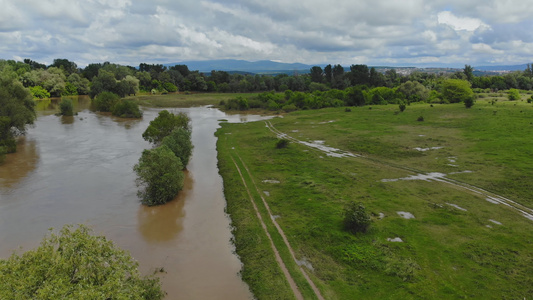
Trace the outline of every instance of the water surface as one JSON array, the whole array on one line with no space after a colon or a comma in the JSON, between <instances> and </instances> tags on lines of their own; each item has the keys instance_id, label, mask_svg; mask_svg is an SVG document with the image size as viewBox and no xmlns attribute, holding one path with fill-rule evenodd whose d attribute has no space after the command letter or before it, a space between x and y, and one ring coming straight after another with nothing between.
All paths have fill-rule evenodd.
<instances>
[{"instance_id":1,"label":"water surface","mask_svg":"<svg viewBox=\"0 0 533 300\"><path fill-rule=\"evenodd\" d=\"M5 258L20 247L26 250L36 247L50 226L59 229L65 224L83 223L92 227L96 233L105 235L123 249L128 250L139 263L141 272L147 274L163 267L161 278L169 299L249 299L253 297L238 275L241 264L231 244L230 221L224 212L225 204L222 182L217 169L215 132L220 119L236 122L258 120L259 116L228 115L216 109L204 107L169 110L186 112L192 119L192 141L194 145L193 155L186 171L185 187L174 200L162 206L148 207L141 205L136 195L135 175L132 170L143 150L152 147L141 136L150 121L156 117L159 110L145 108L142 120L129 120L91 111L87 99L82 98L74 103L80 113L72 118L54 116L55 103L40 103L38 116L35 125L19 143L17 153L8 155L4 164L0 166L0 257Z\"/></svg>"}]
</instances>

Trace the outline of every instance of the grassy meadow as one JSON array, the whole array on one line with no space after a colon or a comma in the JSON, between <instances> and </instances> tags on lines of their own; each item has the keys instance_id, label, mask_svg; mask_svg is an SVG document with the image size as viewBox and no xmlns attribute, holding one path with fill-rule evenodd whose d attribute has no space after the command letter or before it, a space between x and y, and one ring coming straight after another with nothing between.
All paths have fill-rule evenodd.
<instances>
[{"instance_id":1,"label":"grassy meadow","mask_svg":"<svg viewBox=\"0 0 533 300\"><path fill-rule=\"evenodd\" d=\"M261 194L270 206L272 214L283 229L298 259L308 261L308 274L326 299L530 299L533 295L533 222L509 206L487 202L486 197L463 187L472 185L533 208L533 105L523 101L509 101L489 96L478 99L473 108L467 109L461 104L411 104L403 113L394 105L298 111L268 120L274 128L298 140L307 142L320 141L326 145L356 154L362 157L334 157L292 141L287 148L276 149L278 138L263 122L223 124L217 133L220 172L223 177L227 206L234 228L236 250L244 264L242 275L258 299L292 299L291 291L275 261L267 238L261 227L237 169L248 170L243 177L284 261L306 299L316 298L299 273L260 199ZM342 208L351 200L363 203L372 216L372 225L367 233L352 234L342 229ZM417 174L426 174L433 172L442 173L459 185L433 180L401 180ZM408 212L414 215L414 219L404 219L397 212ZM387 241L399 237L403 242Z\"/></svg>"}]
</instances>

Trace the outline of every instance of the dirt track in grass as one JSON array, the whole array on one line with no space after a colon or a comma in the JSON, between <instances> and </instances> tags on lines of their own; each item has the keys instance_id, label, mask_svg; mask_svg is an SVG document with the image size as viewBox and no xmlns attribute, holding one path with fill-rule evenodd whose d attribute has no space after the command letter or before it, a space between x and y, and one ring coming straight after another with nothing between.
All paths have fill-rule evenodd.
<instances>
[{"instance_id":1,"label":"dirt track in grass","mask_svg":"<svg viewBox=\"0 0 533 300\"><path fill-rule=\"evenodd\" d=\"M304 299L295 281L290 274L277 249L268 231L264 220L261 215L250 190L243 176L242 172L232 155L232 160L237 170L249 197L254 209L263 229L269 240L272 249L275 254L276 259L286 278L294 294L297 299ZM296 262L297 260L288 240L282 229L276 221L272 214L269 206L259 191L251 175L249 170L239 155L235 151L235 155L243 166L244 170L251 179L253 185L260 197L270 217L271 222L273 223L283 240L291 255L292 259ZM301 266L298 267L300 271L312 289L318 299L323 300L324 299L319 290Z\"/></svg>"}]
</instances>

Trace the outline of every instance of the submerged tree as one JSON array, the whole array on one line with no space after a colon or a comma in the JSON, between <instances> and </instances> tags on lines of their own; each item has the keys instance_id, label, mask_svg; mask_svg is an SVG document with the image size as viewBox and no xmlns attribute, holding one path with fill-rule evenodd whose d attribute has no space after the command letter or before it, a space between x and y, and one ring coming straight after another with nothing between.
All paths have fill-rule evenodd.
<instances>
[{"instance_id":1,"label":"submerged tree","mask_svg":"<svg viewBox=\"0 0 533 300\"><path fill-rule=\"evenodd\" d=\"M140 188L137 195L141 198L142 203L150 206L163 204L173 199L179 191L183 189L184 175L182 171L183 167L181 160L165 145L149 150L144 150L138 164L134 165L134 170L138 176L137 183Z\"/></svg>"},{"instance_id":2,"label":"submerged tree","mask_svg":"<svg viewBox=\"0 0 533 300\"><path fill-rule=\"evenodd\" d=\"M167 146L180 160L184 170L187 166L192 153L193 146L191 140L191 132L183 128L177 128L162 140L161 145Z\"/></svg>"},{"instance_id":3,"label":"submerged tree","mask_svg":"<svg viewBox=\"0 0 533 300\"><path fill-rule=\"evenodd\" d=\"M4 151L8 153L15 152L16 148L15 138L16 136L25 134L27 125L33 124L36 116L34 108L35 102L33 101L31 92L16 80L16 74L7 70L8 66L0 65L0 148L4 147Z\"/></svg>"},{"instance_id":4,"label":"submerged tree","mask_svg":"<svg viewBox=\"0 0 533 300\"><path fill-rule=\"evenodd\" d=\"M190 131L189 125L190 119L185 113L181 112L177 114L173 114L166 110L164 110L158 113L160 114L155 119L151 121L148 127L142 135L145 140L156 145L160 144L164 137L168 136L172 131L179 128L183 128Z\"/></svg>"}]
</instances>

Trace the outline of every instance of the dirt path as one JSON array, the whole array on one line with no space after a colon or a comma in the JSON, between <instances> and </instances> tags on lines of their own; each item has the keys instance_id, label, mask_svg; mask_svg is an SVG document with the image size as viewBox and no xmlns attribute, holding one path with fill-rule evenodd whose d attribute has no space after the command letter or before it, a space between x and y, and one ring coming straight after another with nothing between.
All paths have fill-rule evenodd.
<instances>
[{"instance_id":1,"label":"dirt path","mask_svg":"<svg viewBox=\"0 0 533 300\"><path fill-rule=\"evenodd\" d=\"M304 299L296 284L294 280L290 274L279 253L268 231L265 223L256 205L252 195L248 187L241 171L236 162L232 156L232 160L239 174L247 192L249 196L250 201L252 204L256 213L256 215L260 221L262 227L270 242L271 247L275 254L276 260L281 269L285 276L296 298L300 300Z\"/></svg>"},{"instance_id":2,"label":"dirt path","mask_svg":"<svg viewBox=\"0 0 533 300\"><path fill-rule=\"evenodd\" d=\"M444 176L435 177L427 180L432 180L449 184L449 185L470 191L483 197L489 202L503 204L517 211L529 220L533 221L533 209L532 209L517 202L499 195L469 184L448 178L444 175ZM272 132L277 135L278 138L284 138L294 142L302 144L324 153L329 156L342 157L356 157L367 160L394 168L403 170L427 177L432 177L419 171L406 167L389 163L379 160L359 155L353 154L349 152L325 146L319 147L315 144L299 140L280 131L273 126L269 120L265 122L267 128Z\"/></svg>"},{"instance_id":3,"label":"dirt path","mask_svg":"<svg viewBox=\"0 0 533 300\"><path fill-rule=\"evenodd\" d=\"M279 252L274 244L261 215L258 209L248 186L246 183L241 171L236 162L232 156L232 161L237 169L252 203L255 211L267 236L270 240L271 246L276 255L276 259L283 271L297 299L303 299L303 298L294 280L289 273L279 254ZM237 153L235 153L250 178L255 189L268 212L271 221L274 225L282 238L292 257L295 262L297 261L293 250L284 232L273 216L269 206L264 198L258 189L251 173L246 165ZM298 266L300 271L312 289L319 300L324 300L324 299L319 290L302 267Z\"/></svg>"}]
</instances>

